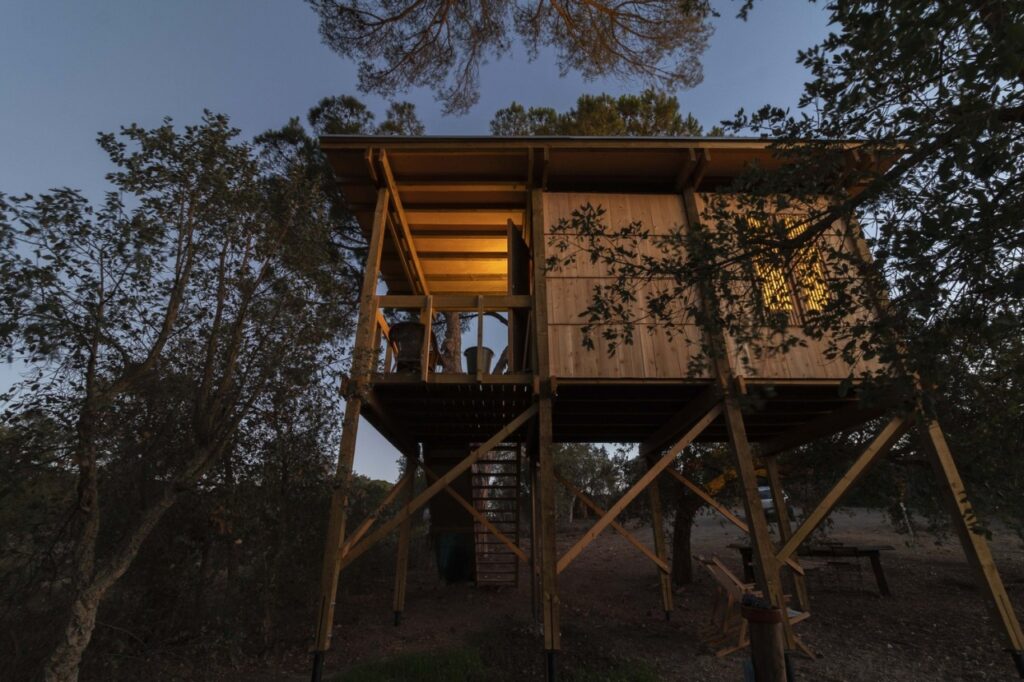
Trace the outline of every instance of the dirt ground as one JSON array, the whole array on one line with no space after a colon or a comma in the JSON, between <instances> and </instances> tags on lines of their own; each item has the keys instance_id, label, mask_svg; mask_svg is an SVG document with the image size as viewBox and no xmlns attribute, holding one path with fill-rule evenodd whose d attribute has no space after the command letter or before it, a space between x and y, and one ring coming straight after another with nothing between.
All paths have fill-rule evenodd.
<instances>
[{"instance_id":1,"label":"dirt ground","mask_svg":"<svg viewBox=\"0 0 1024 682\"><path fill-rule=\"evenodd\" d=\"M817 659L795 658L796 679L821 681L1016 680L1014 668L954 537L939 545L935 537L919 534L913 546L906 536L895 533L879 512L846 510L834 514L830 538L852 544L890 544L896 549L883 553L882 562L893 597L879 596L868 560L841 570L822 568L809 574L812 618L797 626L799 634L818 655ZM708 616L714 592L710 577L698 570L695 585L676 591L676 612L668 623L663 616L655 568L640 554L609 529L561 575L563 666L598 668L642 661L663 680L741 681L744 651L719 660L699 642L696 632ZM482 590L469 585L443 585L427 562L411 571L406 615L400 627L392 625L390 577L384 575L372 593L344 595L339 601L338 622L326 668L335 674L354 664L406 652L477 646L492 661L500 679L543 680L540 634L530 615L530 587L525 570L516 589ZM740 576L739 554L726 545L743 539L740 533L712 515L700 515L693 534L693 552L719 556ZM991 544L1017 614L1024 614L1024 547L1014 536L1002 532ZM286 672L301 680L307 676L307 657L297 652L289 671L249 671L246 680L280 679ZM587 529L588 521L559 536L560 553ZM636 535L650 544L650 528L635 528Z\"/></svg>"}]
</instances>

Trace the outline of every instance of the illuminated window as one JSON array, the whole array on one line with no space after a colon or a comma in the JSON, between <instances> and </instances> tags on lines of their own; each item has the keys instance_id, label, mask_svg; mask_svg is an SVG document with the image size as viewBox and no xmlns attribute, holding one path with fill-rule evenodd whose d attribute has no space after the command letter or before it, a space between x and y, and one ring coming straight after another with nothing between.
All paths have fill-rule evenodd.
<instances>
[{"instance_id":1,"label":"illuminated window","mask_svg":"<svg viewBox=\"0 0 1024 682\"><path fill-rule=\"evenodd\" d=\"M756 257L753 262L754 272L760 284L763 305L769 313L792 313L794 308L794 298L798 299L803 312L815 312L823 310L828 302L828 290L825 279L825 268L819 251L812 244L799 248L793 256L788 273L778 262L779 253L775 251L772 258ZM809 226L801 216L787 215L780 218L789 239L799 237ZM765 238L773 238L770 225L759 219L748 218L747 222L754 232Z\"/></svg>"}]
</instances>

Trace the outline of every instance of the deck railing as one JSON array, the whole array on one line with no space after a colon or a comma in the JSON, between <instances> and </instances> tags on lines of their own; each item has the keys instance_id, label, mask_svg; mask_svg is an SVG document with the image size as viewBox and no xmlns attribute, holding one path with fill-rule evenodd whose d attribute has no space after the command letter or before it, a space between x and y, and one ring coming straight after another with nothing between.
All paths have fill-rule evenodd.
<instances>
[{"instance_id":1,"label":"deck railing","mask_svg":"<svg viewBox=\"0 0 1024 682\"><path fill-rule=\"evenodd\" d=\"M531 331L533 327L532 297L528 295L480 295L441 294L437 295L379 295L374 339L375 365L377 369L377 380L500 383L512 381L528 381L532 375L534 351ZM475 375L462 372L445 372L433 327L434 318L441 313L476 313L476 352ZM392 326L387 319L386 311L403 311L417 315L408 321L417 321L423 326L423 334L418 356L418 377L415 371L399 371L397 366L398 342L392 336ZM484 371L484 316L489 313L504 313L509 332L504 373ZM462 357L455 359L461 368Z\"/></svg>"}]
</instances>

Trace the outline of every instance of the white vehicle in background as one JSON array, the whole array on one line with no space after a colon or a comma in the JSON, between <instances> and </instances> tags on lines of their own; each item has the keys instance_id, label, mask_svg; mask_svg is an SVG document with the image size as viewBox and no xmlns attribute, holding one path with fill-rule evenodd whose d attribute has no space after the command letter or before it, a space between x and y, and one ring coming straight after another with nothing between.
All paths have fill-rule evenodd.
<instances>
[{"instance_id":1,"label":"white vehicle in background","mask_svg":"<svg viewBox=\"0 0 1024 682\"><path fill-rule=\"evenodd\" d=\"M762 507L767 517L771 519L776 518L776 510L774 500L771 492L771 488L767 485L758 485L758 491ZM784 502L789 510L789 497L784 490L782 493ZM792 512L788 515L792 518Z\"/></svg>"}]
</instances>

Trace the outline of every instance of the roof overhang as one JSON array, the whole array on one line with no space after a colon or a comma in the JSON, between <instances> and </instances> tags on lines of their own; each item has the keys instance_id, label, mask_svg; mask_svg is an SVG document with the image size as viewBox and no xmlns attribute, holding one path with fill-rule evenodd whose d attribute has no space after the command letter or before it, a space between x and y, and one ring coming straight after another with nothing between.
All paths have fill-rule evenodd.
<instances>
[{"instance_id":1,"label":"roof overhang","mask_svg":"<svg viewBox=\"0 0 1024 682\"><path fill-rule=\"evenodd\" d=\"M427 277L444 287L444 277L472 273L481 282L490 279L492 283L472 290L482 293L498 293L504 285L504 275L498 275L508 251L502 244L509 225L523 227L529 190L634 193L679 193L688 183L705 192L727 185L753 164L770 170L787 162L777 153L774 140L761 138L561 137L417 136L325 135L319 141L351 208L366 233L370 231L378 188L389 187L398 196L415 249L422 253ZM407 255L385 252L386 278L393 291L403 291L399 266L404 259L406 271L416 265ZM862 162L856 150L862 143L854 141L829 142ZM895 159L881 161L869 154L868 163L882 171Z\"/></svg>"}]
</instances>

